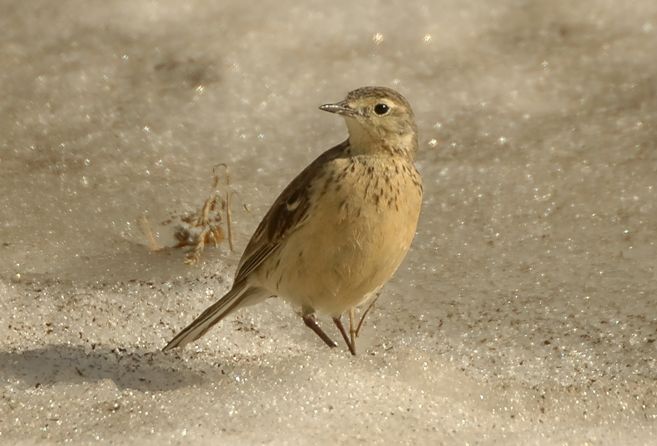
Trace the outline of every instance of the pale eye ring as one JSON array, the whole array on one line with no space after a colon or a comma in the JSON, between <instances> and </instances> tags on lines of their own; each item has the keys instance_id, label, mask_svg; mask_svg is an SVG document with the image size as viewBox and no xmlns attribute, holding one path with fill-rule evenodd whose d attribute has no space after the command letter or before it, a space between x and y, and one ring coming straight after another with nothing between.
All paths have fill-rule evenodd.
<instances>
[{"instance_id":1,"label":"pale eye ring","mask_svg":"<svg viewBox=\"0 0 657 446\"><path fill-rule=\"evenodd\" d=\"M374 112L378 115L382 116L389 112L390 108L387 104L381 103L379 103L374 106Z\"/></svg>"}]
</instances>

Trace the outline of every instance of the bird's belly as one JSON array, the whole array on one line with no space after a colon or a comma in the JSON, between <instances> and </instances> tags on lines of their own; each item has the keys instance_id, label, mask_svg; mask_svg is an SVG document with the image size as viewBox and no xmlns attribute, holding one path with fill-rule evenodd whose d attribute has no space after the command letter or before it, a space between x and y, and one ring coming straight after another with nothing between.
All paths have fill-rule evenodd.
<instances>
[{"instance_id":1,"label":"bird's belly","mask_svg":"<svg viewBox=\"0 0 657 446\"><path fill-rule=\"evenodd\" d=\"M407 202L389 205L376 199L364 200L357 195L335 194L331 203L314 212L308 222L290 237L280 253L281 260L277 272L266 279L270 287L282 297L332 315L340 314L352 307L360 304L383 285L394 273L405 256L414 236L420 208L420 197L416 193Z\"/></svg>"}]
</instances>

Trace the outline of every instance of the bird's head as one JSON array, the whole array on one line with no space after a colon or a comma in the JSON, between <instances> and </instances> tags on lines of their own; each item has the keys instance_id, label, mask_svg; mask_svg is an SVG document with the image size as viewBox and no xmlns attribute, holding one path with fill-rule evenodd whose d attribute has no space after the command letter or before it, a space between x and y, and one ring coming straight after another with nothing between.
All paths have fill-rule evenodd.
<instances>
[{"instance_id":1,"label":"bird's head","mask_svg":"<svg viewBox=\"0 0 657 446\"><path fill-rule=\"evenodd\" d=\"M412 159L417 148L417 130L413 112L409 103L401 94L389 88L383 87L363 87L350 92L344 100L333 104L326 104L319 107L321 110L339 114L345 118L349 133L350 146L355 153L371 154L387 152L408 157Z\"/></svg>"}]
</instances>

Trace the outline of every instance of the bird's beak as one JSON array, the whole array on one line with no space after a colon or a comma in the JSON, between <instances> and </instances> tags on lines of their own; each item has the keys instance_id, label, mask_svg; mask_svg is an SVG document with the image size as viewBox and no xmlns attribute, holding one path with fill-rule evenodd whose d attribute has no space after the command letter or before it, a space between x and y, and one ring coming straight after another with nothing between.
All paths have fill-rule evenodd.
<instances>
[{"instance_id":1,"label":"bird's beak","mask_svg":"<svg viewBox=\"0 0 657 446\"><path fill-rule=\"evenodd\" d=\"M319 109L327 112L334 113L345 116L355 116L357 113L357 111L349 106L345 101L344 101L333 104L325 104L320 106Z\"/></svg>"}]
</instances>

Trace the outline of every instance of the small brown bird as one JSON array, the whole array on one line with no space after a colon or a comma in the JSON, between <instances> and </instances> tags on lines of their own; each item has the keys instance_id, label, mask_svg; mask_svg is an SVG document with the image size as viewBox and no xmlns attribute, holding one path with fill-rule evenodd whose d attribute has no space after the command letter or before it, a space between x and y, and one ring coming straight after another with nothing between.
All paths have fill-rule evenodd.
<instances>
[{"instance_id":1,"label":"small brown bird","mask_svg":"<svg viewBox=\"0 0 657 446\"><path fill-rule=\"evenodd\" d=\"M392 276L404 258L414 237L422 200L421 178L413 163L417 147L417 131L412 110L406 99L394 90L383 87L363 87L349 93L342 102L320 106L321 110L341 115L345 118L349 133L347 140L322 154L295 178L278 197L258 227L247 246L239 263L234 283L230 291L206 310L164 347L165 351L196 340L227 315L238 308L259 302L273 295L279 296L299 307L304 321L330 348L337 345L319 326L314 315L315 311L330 315L352 354L356 354L355 340L361 325L379 290ZM370 302L359 323L355 324L355 308ZM340 319L345 311L349 314L350 326L348 335Z\"/></svg>"}]
</instances>

